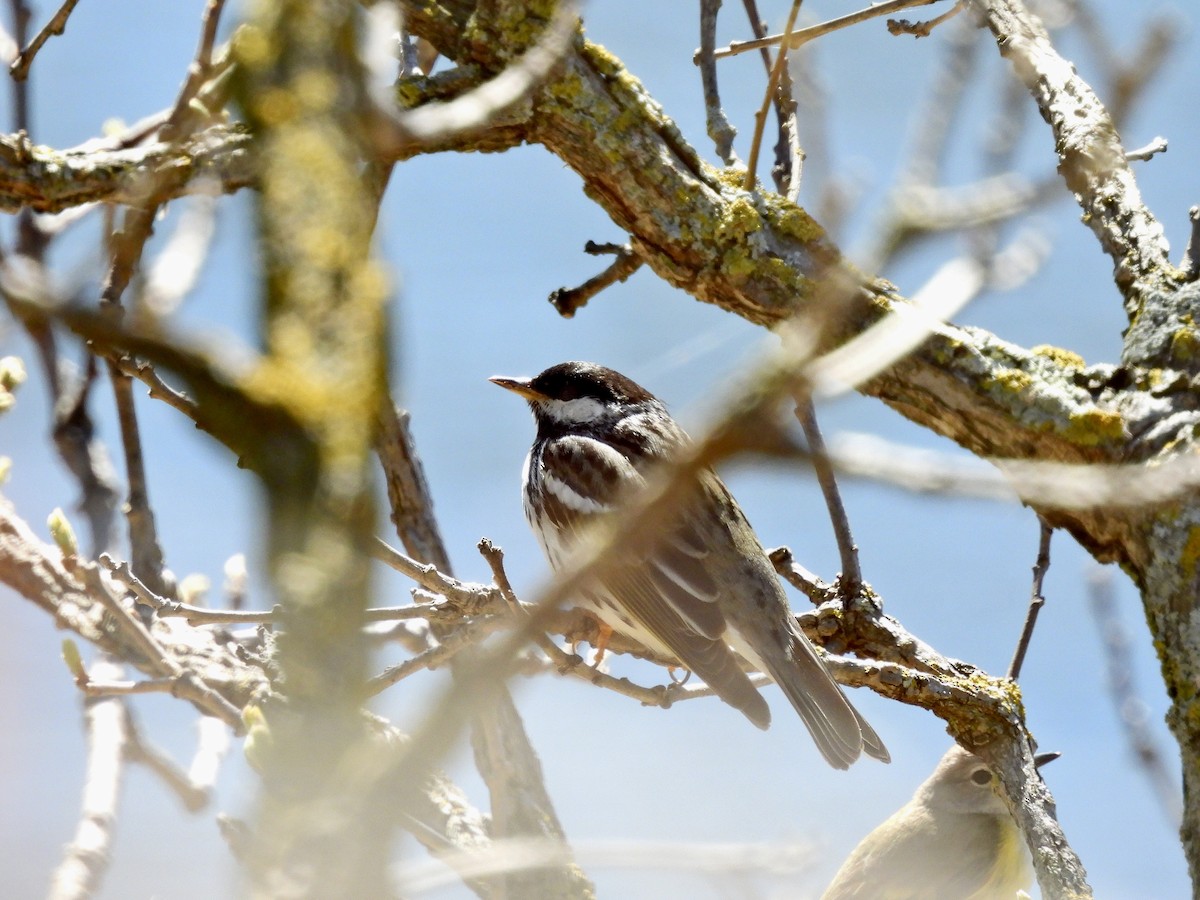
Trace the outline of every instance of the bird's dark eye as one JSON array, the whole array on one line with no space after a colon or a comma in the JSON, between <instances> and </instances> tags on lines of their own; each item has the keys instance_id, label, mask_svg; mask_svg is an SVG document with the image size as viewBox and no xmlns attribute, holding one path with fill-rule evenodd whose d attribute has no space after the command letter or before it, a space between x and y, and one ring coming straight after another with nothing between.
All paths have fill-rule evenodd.
<instances>
[{"instance_id":1,"label":"bird's dark eye","mask_svg":"<svg viewBox=\"0 0 1200 900\"><path fill-rule=\"evenodd\" d=\"M969 776L974 784L982 786L989 784L992 780L993 777L991 771L984 769L977 769Z\"/></svg>"}]
</instances>

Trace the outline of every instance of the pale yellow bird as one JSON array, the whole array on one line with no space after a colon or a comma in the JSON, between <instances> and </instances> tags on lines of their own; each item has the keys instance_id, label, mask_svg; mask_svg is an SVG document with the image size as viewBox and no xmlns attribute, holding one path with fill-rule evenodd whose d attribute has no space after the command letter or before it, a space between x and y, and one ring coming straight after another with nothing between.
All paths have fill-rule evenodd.
<instances>
[{"instance_id":1,"label":"pale yellow bird","mask_svg":"<svg viewBox=\"0 0 1200 900\"><path fill-rule=\"evenodd\" d=\"M1010 900L1032 887L1033 875L1032 863L1024 839L1000 795L997 775L982 759L956 745L944 755L931 776L916 791L909 802L864 838L848 857L823 896L823 900ZM1052 753L1037 756L1039 766L1058 756Z\"/></svg>"}]
</instances>

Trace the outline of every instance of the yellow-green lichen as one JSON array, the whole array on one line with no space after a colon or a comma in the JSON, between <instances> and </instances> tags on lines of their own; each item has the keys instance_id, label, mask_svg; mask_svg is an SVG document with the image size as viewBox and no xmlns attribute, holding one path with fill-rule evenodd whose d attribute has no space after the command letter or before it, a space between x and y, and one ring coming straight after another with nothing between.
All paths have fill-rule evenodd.
<instances>
[{"instance_id":1,"label":"yellow-green lichen","mask_svg":"<svg viewBox=\"0 0 1200 900\"><path fill-rule=\"evenodd\" d=\"M583 86L581 77L573 71L565 72L561 77L551 80L546 87L546 91L550 96L566 105L573 105L583 93Z\"/></svg>"},{"instance_id":2,"label":"yellow-green lichen","mask_svg":"<svg viewBox=\"0 0 1200 900\"><path fill-rule=\"evenodd\" d=\"M1171 360L1176 363L1183 364L1193 362L1200 354L1200 338L1195 329L1189 325L1183 325L1174 332L1171 337L1170 354Z\"/></svg>"},{"instance_id":3,"label":"yellow-green lichen","mask_svg":"<svg viewBox=\"0 0 1200 900\"><path fill-rule=\"evenodd\" d=\"M1071 415L1064 433L1067 439L1081 446L1095 446L1122 441L1126 436L1123 418L1118 413L1094 409L1091 409Z\"/></svg>"},{"instance_id":4,"label":"yellow-green lichen","mask_svg":"<svg viewBox=\"0 0 1200 900\"><path fill-rule=\"evenodd\" d=\"M738 197L725 206L721 220L718 224L718 236L727 239L737 239L753 233L761 229L763 225L762 217L749 200L745 197Z\"/></svg>"},{"instance_id":5,"label":"yellow-green lichen","mask_svg":"<svg viewBox=\"0 0 1200 900\"><path fill-rule=\"evenodd\" d=\"M745 278L754 274L757 268L757 262L747 247L740 245L731 248L722 255L721 266L721 271L733 278Z\"/></svg>"},{"instance_id":6,"label":"yellow-green lichen","mask_svg":"<svg viewBox=\"0 0 1200 900\"><path fill-rule=\"evenodd\" d=\"M741 191L744 190L744 186L746 175L746 168L737 166L733 166L719 169L709 167L708 171L715 176L718 181L729 188Z\"/></svg>"},{"instance_id":7,"label":"yellow-green lichen","mask_svg":"<svg viewBox=\"0 0 1200 900\"><path fill-rule=\"evenodd\" d=\"M796 292L800 292L806 287L808 280L800 270L780 258L772 256L759 260L759 269L769 277L781 283L787 288Z\"/></svg>"},{"instance_id":8,"label":"yellow-green lichen","mask_svg":"<svg viewBox=\"0 0 1200 900\"><path fill-rule=\"evenodd\" d=\"M426 97L425 87L430 79L423 77L410 77L401 79L397 82L394 95L398 106L402 109L412 109L424 102Z\"/></svg>"},{"instance_id":9,"label":"yellow-green lichen","mask_svg":"<svg viewBox=\"0 0 1200 900\"><path fill-rule=\"evenodd\" d=\"M806 244L824 238L826 232L816 221L803 210L792 204L780 203L775 221L780 232Z\"/></svg>"},{"instance_id":10,"label":"yellow-green lichen","mask_svg":"<svg viewBox=\"0 0 1200 900\"><path fill-rule=\"evenodd\" d=\"M530 0L523 4L501 4L498 11L495 6L490 8L488 15L473 14L464 25L461 36L464 43L478 43L499 51L500 56L508 58L527 50L545 33L545 29L553 14L556 4L555 0Z\"/></svg>"},{"instance_id":11,"label":"yellow-green lichen","mask_svg":"<svg viewBox=\"0 0 1200 900\"><path fill-rule=\"evenodd\" d=\"M1190 529L1180 559L1181 568L1185 576L1195 576L1200 559L1200 526L1194 525Z\"/></svg>"},{"instance_id":12,"label":"yellow-green lichen","mask_svg":"<svg viewBox=\"0 0 1200 900\"><path fill-rule=\"evenodd\" d=\"M1064 367L1084 368L1086 364L1084 358L1072 351L1050 345L1043 344L1035 346L1031 350L1032 354L1049 359Z\"/></svg>"},{"instance_id":13,"label":"yellow-green lichen","mask_svg":"<svg viewBox=\"0 0 1200 900\"><path fill-rule=\"evenodd\" d=\"M624 75L626 71L619 58L610 52L601 44L586 40L581 50L582 55L587 58L590 65L601 75L608 78L612 78Z\"/></svg>"},{"instance_id":14,"label":"yellow-green lichen","mask_svg":"<svg viewBox=\"0 0 1200 900\"><path fill-rule=\"evenodd\" d=\"M1032 377L1027 373L1021 370L1012 368L1006 368L1001 370L993 377L987 380L984 385L988 390L998 388L1006 392L1020 393L1028 389L1033 383Z\"/></svg>"}]
</instances>

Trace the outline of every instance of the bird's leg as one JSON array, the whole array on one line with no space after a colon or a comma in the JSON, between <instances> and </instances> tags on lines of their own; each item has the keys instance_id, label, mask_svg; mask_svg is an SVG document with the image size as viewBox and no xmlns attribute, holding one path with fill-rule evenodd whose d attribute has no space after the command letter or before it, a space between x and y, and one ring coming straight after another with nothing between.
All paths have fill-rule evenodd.
<instances>
[{"instance_id":1,"label":"bird's leg","mask_svg":"<svg viewBox=\"0 0 1200 900\"><path fill-rule=\"evenodd\" d=\"M595 652L592 667L598 669L605 655L608 644L614 632L615 631L602 620L596 617L598 636L593 646Z\"/></svg>"},{"instance_id":2,"label":"bird's leg","mask_svg":"<svg viewBox=\"0 0 1200 900\"><path fill-rule=\"evenodd\" d=\"M667 667L669 676L673 685L681 687L689 681L692 674L691 670L681 667L671 665ZM676 671L683 671L682 677L676 677Z\"/></svg>"}]
</instances>

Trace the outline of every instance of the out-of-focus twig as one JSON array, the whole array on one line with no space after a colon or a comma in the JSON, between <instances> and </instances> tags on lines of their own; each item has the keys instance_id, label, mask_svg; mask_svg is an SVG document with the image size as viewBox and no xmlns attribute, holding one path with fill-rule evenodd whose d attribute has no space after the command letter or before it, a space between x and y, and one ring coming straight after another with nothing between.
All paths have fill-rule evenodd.
<instances>
[{"instance_id":1,"label":"out-of-focus twig","mask_svg":"<svg viewBox=\"0 0 1200 900\"><path fill-rule=\"evenodd\" d=\"M403 150L444 141L453 136L480 128L526 97L538 87L571 46L578 32L578 3L574 0L565 0L558 4L540 39L518 59L512 62L499 74L461 96L447 102L432 102L410 110L397 110L390 95L376 98L379 153L385 157Z\"/></svg>"},{"instance_id":2,"label":"out-of-focus twig","mask_svg":"<svg viewBox=\"0 0 1200 900\"><path fill-rule=\"evenodd\" d=\"M492 798L493 838L536 838L566 846L565 834L544 780L541 765L512 697L503 686L497 687L493 703L480 707L469 717L475 762ZM424 565L403 556L377 540L372 551L396 568L405 568L432 582L451 583L449 557L433 511L433 500L407 419L388 398L379 412L375 447L384 470L393 522L405 548L425 561ZM556 867L513 874L498 884L468 882L473 890L485 897L494 889L513 896L554 896L587 898L595 893L587 875L568 859ZM429 634L431 646L416 658L430 658L461 638L465 647L471 634L461 634L475 623L461 624L454 630L432 622ZM445 847L416 831L413 835L436 855L444 855ZM471 667L451 666L454 679L470 679ZM467 592L473 603L481 592ZM508 609L506 598L497 596L498 602Z\"/></svg>"},{"instance_id":3,"label":"out-of-focus twig","mask_svg":"<svg viewBox=\"0 0 1200 900\"><path fill-rule=\"evenodd\" d=\"M1134 685L1129 638L1117 615L1112 577L1109 571L1096 567L1088 578L1088 590L1092 614L1100 632L1108 670L1109 693L1127 741L1140 769L1149 781L1162 811L1173 827L1178 827L1182 816L1183 804L1178 785L1178 780L1150 728L1147 706L1138 696Z\"/></svg>"},{"instance_id":4,"label":"out-of-focus twig","mask_svg":"<svg viewBox=\"0 0 1200 900\"><path fill-rule=\"evenodd\" d=\"M994 36L1000 54L1011 62L1013 70L1026 86L1051 130L1059 160L1058 171L1084 212L1084 219L1113 263L1115 282L1125 295L1127 314L1135 315L1141 303L1143 285L1156 285L1171 276L1163 227L1145 206L1124 154L1112 116L1074 66L1057 52L1040 20L1019 0L971 0L971 6Z\"/></svg>"},{"instance_id":5,"label":"out-of-focus twig","mask_svg":"<svg viewBox=\"0 0 1200 900\"><path fill-rule=\"evenodd\" d=\"M47 896L55 900L84 900L95 895L108 866L129 737L127 715L121 697L109 696L85 699L84 714L88 751L81 816L74 837L65 850L63 858L53 875ZM108 680L119 678L124 668L114 660L101 656L88 670L89 679Z\"/></svg>"}]
</instances>

